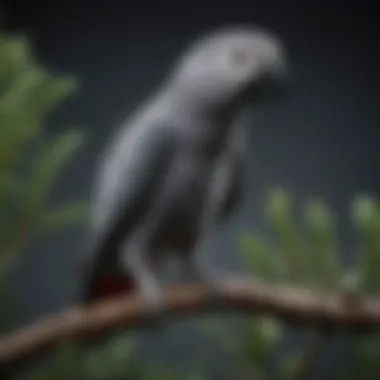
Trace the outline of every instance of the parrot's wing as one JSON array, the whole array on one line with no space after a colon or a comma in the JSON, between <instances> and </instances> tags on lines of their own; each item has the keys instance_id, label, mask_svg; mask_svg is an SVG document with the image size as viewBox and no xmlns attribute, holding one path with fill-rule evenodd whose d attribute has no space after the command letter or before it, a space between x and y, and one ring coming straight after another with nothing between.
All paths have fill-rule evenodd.
<instances>
[{"instance_id":1,"label":"parrot's wing","mask_svg":"<svg viewBox=\"0 0 380 380\"><path fill-rule=\"evenodd\" d=\"M111 151L107 152L98 177L98 185L95 189L95 195L93 201L93 212L89 245L80 267L85 271L86 281L107 265L116 261L119 247L144 217L154 199L158 188L169 168L175 145L173 129L166 125L151 125L141 128L127 131L127 135L116 139Z\"/></svg>"},{"instance_id":2,"label":"parrot's wing","mask_svg":"<svg viewBox=\"0 0 380 380\"><path fill-rule=\"evenodd\" d=\"M245 124L239 122L235 129L234 134L230 143L223 155L221 162L221 166L217 179L222 187L219 191L221 192L221 199L219 205L217 219L219 223L223 223L229 220L233 215L240 204L243 196L244 188L246 148Z\"/></svg>"}]
</instances>

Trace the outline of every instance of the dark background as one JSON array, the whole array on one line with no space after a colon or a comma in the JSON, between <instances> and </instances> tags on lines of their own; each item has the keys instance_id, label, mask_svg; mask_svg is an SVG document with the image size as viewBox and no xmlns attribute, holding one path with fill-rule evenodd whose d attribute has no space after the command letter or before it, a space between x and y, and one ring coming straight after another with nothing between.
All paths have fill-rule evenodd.
<instances>
[{"instance_id":1,"label":"dark background","mask_svg":"<svg viewBox=\"0 0 380 380\"><path fill-rule=\"evenodd\" d=\"M291 96L280 104L255 109L251 137L251 162L249 198L230 226L211 239L212 259L217 265L228 267L237 264L234 255L234 238L240 229L264 229L262 201L267 188L280 185L291 189L299 205L305 198L315 195L325 197L338 213L343 247L350 257L350 238L348 202L359 191L378 195L380 188L379 166L380 108L380 40L377 14L367 1L327 1L266 0L243 2L238 0L212 3L208 0L170 3L166 2L100 1L16 1L4 6L8 29L27 32L31 36L41 61L59 73L76 74L81 78L81 91L67 102L51 123L51 130L56 131L77 124L87 136L87 145L67 169L54 191L54 200L88 197L96 156L106 136L158 84L183 45L201 33L220 25L242 22L260 24L271 28L282 37L289 49L295 77ZM74 270L75 256L81 251L84 227L71 229L40 240L34 244L19 272L15 284L22 315L20 323L63 308L75 300L77 283ZM165 346L170 358L192 357L195 347L201 347L195 338L182 333L181 338L165 339ZM210 360L218 360L218 353L210 353ZM162 345L162 337L155 345Z\"/></svg>"}]
</instances>

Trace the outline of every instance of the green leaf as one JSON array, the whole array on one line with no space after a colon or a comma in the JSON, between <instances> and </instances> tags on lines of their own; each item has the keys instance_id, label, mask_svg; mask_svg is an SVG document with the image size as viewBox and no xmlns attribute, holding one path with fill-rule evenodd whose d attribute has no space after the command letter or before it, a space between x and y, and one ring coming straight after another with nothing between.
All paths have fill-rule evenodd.
<instances>
[{"instance_id":1,"label":"green leaf","mask_svg":"<svg viewBox=\"0 0 380 380\"><path fill-rule=\"evenodd\" d=\"M43 205L49 190L60 173L62 168L72 156L82 143L82 138L80 134L76 132L67 132L54 139L53 141L48 141L38 154L26 179L23 183L23 190L19 198L19 202L20 212L12 223L9 223L5 232L6 240L2 242L0 249L11 249L24 243L27 238L38 229L40 219L43 214Z\"/></svg>"},{"instance_id":2,"label":"green leaf","mask_svg":"<svg viewBox=\"0 0 380 380\"><path fill-rule=\"evenodd\" d=\"M376 333L366 336L351 336L350 338L349 347L353 356L352 359L354 366L355 378L359 378L371 380L377 380L380 376L380 357L379 353L380 341L380 333Z\"/></svg>"},{"instance_id":3,"label":"green leaf","mask_svg":"<svg viewBox=\"0 0 380 380\"><path fill-rule=\"evenodd\" d=\"M41 229L45 231L59 228L66 227L73 224L86 219L88 212L88 206L87 202L81 201L72 202L54 207L55 208L44 213L41 222Z\"/></svg>"},{"instance_id":4,"label":"green leaf","mask_svg":"<svg viewBox=\"0 0 380 380\"><path fill-rule=\"evenodd\" d=\"M247 361L253 365L259 367L267 364L274 346L278 341L282 331L279 325L275 320L268 318L264 319L256 317L249 317L245 324L243 339L243 351Z\"/></svg>"},{"instance_id":5,"label":"green leaf","mask_svg":"<svg viewBox=\"0 0 380 380\"><path fill-rule=\"evenodd\" d=\"M27 66L11 84L8 89L1 94L0 99L0 125L6 126L2 131L2 139L0 139L0 171L8 167L22 154L26 143L31 141L36 138L48 114L70 94L76 89L76 82L73 78L65 77L55 77L39 67L33 66Z\"/></svg>"},{"instance_id":6,"label":"green leaf","mask_svg":"<svg viewBox=\"0 0 380 380\"><path fill-rule=\"evenodd\" d=\"M2 190L8 192L13 192L20 193L21 191L21 185L19 180L18 180L13 176L2 175L1 177L0 175L0 190Z\"/></svg>"},{"instance_id":7,"label":"green leaf","mask_svg":"<svg viewBox=\"0 0 380 380\"><path fill-rule=\"evenodd\" d=\"M250 271L264 279L273 282L280 280L284 275L284 263L281 256L280 257L273 247L260 236L252 233L246 233L240 235L237 240L239 251L240 252L244 263Z\"/></svg>"},{"instance_id":8,"label":"green leaf","mask_svg":"<svg viewBox=\"0 0 380 380\"><path fill-rule=\"evenodd\" d=\"M359 266L361 270L360 276L363 282L363 289L368 292L376 292L380 291L380 207L377 201L371 197L367 196L358 196L353 200L352 211L353 222L356 227L358 238L358 244L357 248L359 260Z\"/></svg>"},{"instance_id":9,"label":"green leaf","mask_svg":"<svg viewBox=\"0 0 380 380\"><path fill-rule=\"evenodd\" d=\"M377 200L370 196L366 195L357 195L354 199L352 205L352 211L353 221L357 228L361 231L365 231L368 227L372 225L372 223L376 216L375 211L378 206Z\"/></svg>"},{"instance_id":10,"label":"green leaf","mask_svg":"<svg viewBox=\"0 0 380 380\"><path fill-rule=\"evenodd\" d=\"M292 282L301 283L306 282L308 275L305 251L301 237L297 227L294 222L291 214L292 204L290 196L286 191L280 189L276 189L269 192L267 203L267 217L275 231L278 248L283 253L288 274L288 280Z\"/></svg>"},{"instance_id":11,"label":"green leaf","mask_svg":"<svg viewBox=\"0 0 380 380\"><path fill-rule=\"evenodd\" d=\"M8 322L10 321L13 309L13 304L11 296L10 278L15 268L19 261L20 256L13 252L7 251L9 252L0 252L0 313L0 331L1 333L6 330Z\"/></svg>"},{"instance_id":12,"label":"green leaf","mask_svg":"<svg viewBox=\"0 0 380 380\"><path fill-rule=\"evenodd\" d=\"M305 215L307 230L310 246L310 268L313 280L318 287L330 289L338 287L341 276L339 268L337 245L335 237L335 223L334 218L327 205L324 201L317 199L307 202L306 206Z\"/></svg>"},{"instance_id":13,"label":"green leaf","mask_svg":"<svg viewBox=\"0 0 380 380\"><path fill-rule=\"evenodd\" d=\"M279 368L280 372L280 379L283 380L290 380L294 379L295 375L295 373L300 364L301 356L299 353L290 353L292 354L287 354L280 362Z\"/></svg>"},{"instance_id":14,"label":"green leaf","mask_svg":"<svg viewBox=\"0 0 380 380\"><path fill-rule=\"evenodd\" d=\"M21 185L19 181L13 176L7 175L7 173L0 173L0 208L3 207L5 208L7 203L9 203L10 199L14 199L21 194Z\"/></svg>"},{"instance_id":15,"label":"green leaf","mask_svg":"<svg viewBox=\"0 0 380 380\"><path fill-rule=\"evenodd\" d=\"M3 289L7 282L8 278L9 275L14 268L16 264L18 261L18 257L15 252L7 251L9 252L2 251L4 252L0 252L0 289Z\"/></svg>"},{"instance_id":16,"label":"green leaf","mask_svg":"<svg viewBox=\"0 0 380 380\"><path fill-rule=\"evenodd\" d=\"M218 341L224 349L228 350L231 355L239 355L240 351L240 342L238 337L234 334L233 334L227 329L223 325L220 320L214 317L206 317L201 320L200 324L203 330L210 336Z\"/></svg>"},{"instance_id":17,"label":"green leaf","mask_svg":"<svg viewBox=\"0 0 380 380\"><path fill-rule=\"evenodd\" d=\"M68 378L75 379L79 380L82 369L82 358L83 354L76 344L72 342L65 342L60 345L57 349L51 360L51 370L55 373L55 377L59 377L63 380Z\"/></svg>"},{"instance_id":18,"label":"green leaf","mask_svg":"<svg viewBox=\"0 0 380 380\"><path fill-rule=\"evenodd\" d=\"M80 380L84 379L83 362L83 352L72 342L67 342L59 345L48 358L41 362L31 371L26 374L27 375L21 379L30 380L28 379L65 380L69 379L74 380Z\"/></svg>"},{"instance_id":19,"label":"green leaf","mask_svg":"<svg viewBox=\"0 0 380 380\"><path fill-rule=\"evenodd\" d=\"M76 90L78 86L78 82L76 78L70 77L57 77L46 73L44 80L34 91L33 96L30 100L30 110L34 113L34 117L38 120L40 120L55 109L64 100Z\"/></svg>"},{"instance_id":20,"label":"green leaf","mask_svg":"<svg viewBox=\"0 0 380 380\"><path fill-rule=\"evenodd\" d=\"M138 368L133 364L132 357L133 341L126 335L124 334L120 336L113 338L101 347L93 350L86 355L84 365L88 378L96 380L121 379L125 378L138 379L137 375Z\"/></svg>"},{"instance_id":21,"label":"green leaf","mask_svg":"<svg viewBox=\"0 0 380 380\"><path fill-rule=\"evenodd\" d=\"M30 45L28 40L25 36L19 35L2 35L0 38L0 93L5 90L10 83L15 80L20 73L32 64L32 54Z\"/></svg>"},{"instance_id":22,"label":"green leaf","mask_svg":"<svg viewBox=\"0 0 380 380\"><path fill-rule=\"evenodd\" d=\"M13 83L9 90L2 94L0 98L0 125L4 126L1 131L0 148L0 172L2 172L10 167L14 163L16 159L23 155L24 144L30 139L34 137L38 126L38 121L28 111L30 95L42 79L42 74L33 68L29 68Z\"/></svg>"}]
</instances>

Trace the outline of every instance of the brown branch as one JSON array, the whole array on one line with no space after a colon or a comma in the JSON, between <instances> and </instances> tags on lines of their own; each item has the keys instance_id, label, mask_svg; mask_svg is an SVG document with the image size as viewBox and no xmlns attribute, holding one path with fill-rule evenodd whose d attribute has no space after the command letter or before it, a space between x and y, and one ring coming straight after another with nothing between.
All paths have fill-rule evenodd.
<instances>
[{"instance_id":1,"label":"brown branch","mask_svg":"<svg viewBox=\"0 0 380 380\"><path fill-rule=\"evenodd\" d=\"M242 311L253 313L271 314L281 318L285 318L297 323L314 325L325 324L344 326L367 326L380 325L380 300L372 298L366 298L354 307L342 301L340 296L320 295L304 290L287 287L274 287L251 280L239 279L226 281L224 294L216 305L206 287L200 284L187 284L167 289L166 302L168 316L200 313L212 309ZM0 339L0 365L9 364L26 357L65 339L96 335L120 326L131 327L151 322L149 311L143 301L138 297L129 299L123 297L86 308L74 308L56 316L47 318Z\"/></svg>"}]
</instances>

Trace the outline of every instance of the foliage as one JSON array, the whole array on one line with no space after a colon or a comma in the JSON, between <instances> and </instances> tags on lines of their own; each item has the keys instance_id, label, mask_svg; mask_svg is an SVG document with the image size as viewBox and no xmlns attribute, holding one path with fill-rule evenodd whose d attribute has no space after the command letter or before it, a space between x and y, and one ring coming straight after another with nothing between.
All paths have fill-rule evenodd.
<instances>
[{"instance_id":1,"label":"foliage","mask_svg":"<svg viewBox=\"0 0 380 380\"><path fill-rule=\"evenodd\" d=\"M151 364L147 367L136 361L132 356L133 343L128 336L122 335L113 339L99 347L85 350L72 343L67 343L60 346L47 362L40 363L25 375L21 375L17 380L48 380L52 379L57 380L73 379L110 380L143 380L150 379L175 380L179 378L178 375L160 366Z\"/></svg>"},{"instance_id":2,"label":"foliage","mask_svg":"<svg viewBox=\"0 0 380 380\"><path fill-rule=\"evenodd\" d=\"M254 233L242 233L239 237L237 243L247 269L253 274L268 282L275 284L292 283L321 292L342 291L362 293L380 293L380 205L376 200L368 196L358 196L353 200L351 208L352 221L356 231L357 243L356 251L358 264L355 270L349 270L341 264L337 242L338 238L333 213L326 203L320 199L309 200L304 207L303 218L298 227L292 212L293 208L291 197L286 191L279 189L270 192L267 199L266 210L268 221L275 233L275 243L270 239ZM250 316L244 321L242 337L229 336L216 320L208 321L206 330L214 336L239 361L242 374L241 380L254 375L261 374L261 378L267 378L271 354L282 338L284 327L278 322L270 321L265 317ZM350 379L363 378L368 380L380 378L380 340L378 334L364 336L350 335L345 337L350 356L355 368L346 374L333 374L332 378ZM297 351L287 352L280 362L278 379L291 379L301 357L302 348Z\"/></svg>"},{"instance_id":3,"label":"foliage","mask_svg":"<svg viewBox=\"0 0 380 380\"><path fill-rule=\"evenodd\" d=\"M49 115L75 88L75 81L70 78L55 76L44 69L35 59L27 39L22 36L0 34L0 41L0 294L3 305L10 298L7 287L9 275L19 259L23 249L33 236L52 228L58 228L80 220L86 215L86 204L82 201L73 201L69 203L52 207L47 207L49 191L63 167L81 145L82 137L78 132L70 130L53 138L45 138L44 133L44 125ZM1 316L4 324L8 307L4 307Z\"/></svg>"},{"instance_id":4,"label":"foliage","mask_svg":"<svg viewBox=\"0 0 380 380\"><path fill-rule=\"evenodd\" d=\"M28 40L24 36L0 34L0 293L1 315L0 326L6 331L6 319L9 315L9 307L10 293L8 288L11 273L32 237L39 233L47 233L82 221L87 215L87 204L83 201L73 201L48 207L49 192L64 167L83 143L82 135L72 128L57 136L48 137L46 124L50 115L77 87L73 78L58 76L49 72L37 62ZM86 349L72 342L61 345L45 359L21 374L16 375L18 380L48 380L71 379L112 380L127 379L132 380L163 379L172 380L184 377L150 362L148 367L133 360L131 340L122 335L98 348ZM189 380L197 378L188 376Z\"/></svg>"}]
</instances>

